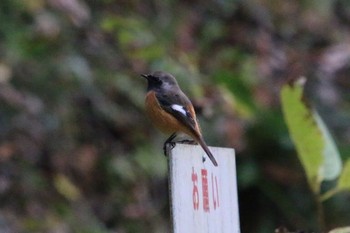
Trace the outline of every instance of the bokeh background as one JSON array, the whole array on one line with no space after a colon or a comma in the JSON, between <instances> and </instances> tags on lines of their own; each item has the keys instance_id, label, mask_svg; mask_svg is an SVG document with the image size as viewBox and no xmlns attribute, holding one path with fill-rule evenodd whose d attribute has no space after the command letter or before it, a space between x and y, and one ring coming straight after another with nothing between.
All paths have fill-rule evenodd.
<instances>
[{"instance_id":1,"label":"bokeh background","mask_svg":"<svg viewBox=\"0 0 350 233\"><path fill-rule=\"evenodd\" d=\"M346 0L221 0L196 1L154 0L150 1L126 0L1 0L0 5L0 232L9 233L25 232L78 233L170 232L170 223L167 178L167 160L162 154L162 144L166 137L154 129L144 114L144 99L146 83L139 75L161 69L176 76L180 85L193 101L207 142L212 146L235 147L237 154L237 167L241 228L242 232L272 232L281 225L293 231L316 232L321 228L317 218L315 200L307 184L304 172L297 156L282 115L279 94L281 86L288 80L303 76L307 78L305 93L310 103L317 108L332 133L344 160L350 156L350 2ZM326 230L350 224L350 194L343 191L324 203ZM332 186L335 182L326 182L325 188Z\"/></svg>"}]
</instances>

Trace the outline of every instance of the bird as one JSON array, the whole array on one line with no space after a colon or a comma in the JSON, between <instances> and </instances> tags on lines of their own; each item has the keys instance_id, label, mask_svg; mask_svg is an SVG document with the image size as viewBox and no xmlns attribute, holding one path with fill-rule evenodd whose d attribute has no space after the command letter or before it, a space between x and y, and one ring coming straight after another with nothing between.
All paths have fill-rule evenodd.
<instances>
[{"instance_id":1,"label":"bird","mask_svg":"<svg viewBox=\"0 0 350 233\"><path fill-rule=\"evenodd\" d=\"M171 135L164 143L163 149L165 154L167 154L167 147L170 143L173 149L175 145L173 140L181 133L189 136L197 143L201 146L212 162L214 166L219 166L215 158L209 149L203 138L193 105L189 99L180 88L174 76L166 72L160 71L156 71L150 74L140 74L148 81L147 92L145 99L145 110L152 123L161 131Z\"/></svg>"}]
</instances>

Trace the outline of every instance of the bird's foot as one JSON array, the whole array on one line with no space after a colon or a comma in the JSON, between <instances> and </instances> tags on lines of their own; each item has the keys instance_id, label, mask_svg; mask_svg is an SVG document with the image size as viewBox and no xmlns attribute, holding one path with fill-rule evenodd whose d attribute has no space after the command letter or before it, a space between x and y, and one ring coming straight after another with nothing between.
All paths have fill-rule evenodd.
<instances>
[{"instance_id":1,"label":"bird's foot","mask_svg":"<svg viewBox=\"0 0 350 233\"><path fill-rule=\"evenodd\" d=\"M183 144L196 145L198 144L196 141L188 139L183 140L179 141L179 143Z\"/></svg>"},{"instance_id":2,"label":"bird's foot","mask_svg":"<svg viewBox=\"0 0 350 233\"><path fill-rule=\"evenodd\" d=\"M164 155L167 156L168 156L169 152L176 146L176 143L174 142L168 142L164 143L163 147Z\"/></svg>"}]
</instances>

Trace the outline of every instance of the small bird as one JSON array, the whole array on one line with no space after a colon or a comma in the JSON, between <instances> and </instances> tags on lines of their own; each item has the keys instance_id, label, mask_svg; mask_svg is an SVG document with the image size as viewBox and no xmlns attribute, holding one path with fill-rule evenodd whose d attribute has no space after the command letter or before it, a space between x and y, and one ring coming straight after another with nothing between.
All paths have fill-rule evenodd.
<instances>
[{"instance_id":1,"label":"small bird","mask_svg":"<svg viewBox=\"0 0 350 233\"><path fill-rule=\"evenodd\" d=\"M187 96L183 93L174 77L168 73L159 71L147 75L143 74L141 76L147 79L148 83L147 94L145 100L146 112L153 124L163 132L171 135L165 142L163 147L165 155L168 143L172 144L174 139L178 133L184 133L194 139L195 142L199 143L210 159L215 166L218 166L217 162L203 139L199 125L197 121L193 105Z\"/></svg>"}]
</instances>

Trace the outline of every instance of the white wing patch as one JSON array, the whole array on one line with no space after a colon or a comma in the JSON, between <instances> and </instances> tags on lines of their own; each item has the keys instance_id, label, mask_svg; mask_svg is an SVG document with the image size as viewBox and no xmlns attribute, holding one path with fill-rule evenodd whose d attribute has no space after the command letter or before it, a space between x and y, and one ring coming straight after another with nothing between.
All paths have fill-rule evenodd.
<instances>
[{"instance_id":1,"label":"white wing patch","mask_svg":"<svg viewBox=\"0 0 350 233\"><path fill-rule=\"evenodd\" d=\"M185 116L187 116L187 113L184 107L184 106L179 105L175 104L171 105L171 108L176 111L179 112Z\"/></svg>"}]
</instances>

